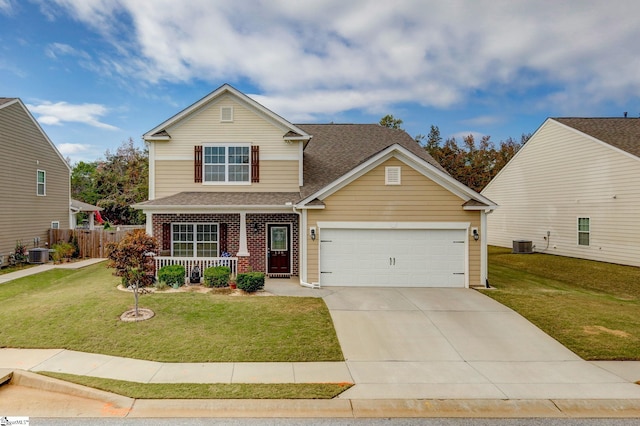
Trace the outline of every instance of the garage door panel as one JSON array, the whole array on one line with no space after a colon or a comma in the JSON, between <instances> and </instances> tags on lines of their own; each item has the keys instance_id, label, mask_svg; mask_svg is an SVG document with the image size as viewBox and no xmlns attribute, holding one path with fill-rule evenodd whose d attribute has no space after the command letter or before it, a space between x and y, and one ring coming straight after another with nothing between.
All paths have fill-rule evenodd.
<instances>
[{"instance_id":1,"label":"garage door panel","mask_svg":"<svg viewBox=\"0 0 640 426\"><path fill-rule=\"evenodd\" d=\"M465 287L465 230L437 229L322 229L320 245L321 284L327 286L400 286Z\"/></svg>"}]
</instances>

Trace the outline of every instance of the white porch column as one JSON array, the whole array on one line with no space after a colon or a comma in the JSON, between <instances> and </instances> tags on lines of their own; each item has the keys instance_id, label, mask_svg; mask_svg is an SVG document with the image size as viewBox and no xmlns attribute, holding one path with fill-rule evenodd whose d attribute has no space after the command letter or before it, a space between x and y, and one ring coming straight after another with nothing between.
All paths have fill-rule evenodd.
<instances>
[{"instance_id":1,"label":"white porch column","mask_svg":"<svg viewBox=\"0 0 640 426\"><path fill-rule=\"evenodd\" d=\"M145 211L143 211L146 215L146 221L145 226L146 224L146 233L151 236L155 236L153 234L153 214ZM157 235L154 237L161 239L164 237L162 235L158 236Z\"/></svg>"},{"instance_id":2,"label":"white porch column","mask_svg":"<svg viewBox=\"0 0 640 426\"><path fill-rule=\"evenodd\" d=\"M248 249L247 243L246 220L246 213L241 211L240 216L240 225L239 246L239 250L237 254L238 257L243 256L250 256Z\"/></svg>"},{"instance_id":3,"label":"white porch column","mask_svg":"<svg viewBox=\"0 0 640 426\"><path fill-rule=\"evenodd\" d=\"M95 228L94 215L95 213L91 211L92 212L88 212L89 214L89 229L92 230Z\"/></svg>"}]
</instances>

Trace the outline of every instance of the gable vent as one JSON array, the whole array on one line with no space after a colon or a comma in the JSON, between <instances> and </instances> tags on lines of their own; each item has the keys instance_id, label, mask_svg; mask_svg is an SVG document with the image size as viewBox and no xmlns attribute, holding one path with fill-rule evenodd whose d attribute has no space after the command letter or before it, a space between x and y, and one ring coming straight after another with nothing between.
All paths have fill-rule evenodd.
<instances>
[{"instance_id":1,"label":"gable vent","mask_svg":"<svg viewBox=\"0 0 640 426\"><path fill-rule=\"evenodd\" d=\"M391 167L385 167L385 185L401 185L401 167L397 166Z\"/></svg>"},{"instance_id":2,"label":"gable vent","mask_svg":"<svg viewBox=\"0 0 640 426\"><path fill-rule=\"evenodd\" d=\"M233 108L231 107L221 107L220 111L221 115L221 121L224 122L232 122L233 120Z\"/></svg>"}]
</instances>

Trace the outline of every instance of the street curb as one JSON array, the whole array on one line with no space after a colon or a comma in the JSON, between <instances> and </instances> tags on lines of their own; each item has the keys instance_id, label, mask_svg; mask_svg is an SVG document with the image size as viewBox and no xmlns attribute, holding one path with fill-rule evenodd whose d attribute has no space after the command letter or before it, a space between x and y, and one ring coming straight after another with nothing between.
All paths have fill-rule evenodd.
<instances>
[{"instance_id":1,"label":"street curb","mask_svg":"<svg viewBox=\"0 0 640 426\"><path fill-rule=\"evenodd\" d=\"M258 400L254 399L134 399L22 370L10 370L2 369L3 377L12 377L8 384L103 402L110 413L117 413L118 417L177 418L196 417L213 418L405 418L640 418L640 399L525 399L521 400L469 399L344 399L335 398L327 400L301 399ZM35 402L41 412L43 401ZM98 417L106 414L103 407ZM58 411L52 409L52 413L59 416Z\"/></svg>"},{"instance_id":2,"label":"street curb","mask_svg":"<svg viewBox=\"0 0 640 426\"><path fill-rule=\"evenodd\" d=\"M130 398L104 391L76 384L34 373L22 370L14 370L12 378L8 384L32 388L44 391L59 393L100 401L112 404L115 408L130 409L135 400Z\"/></svg>"}]
</instances>

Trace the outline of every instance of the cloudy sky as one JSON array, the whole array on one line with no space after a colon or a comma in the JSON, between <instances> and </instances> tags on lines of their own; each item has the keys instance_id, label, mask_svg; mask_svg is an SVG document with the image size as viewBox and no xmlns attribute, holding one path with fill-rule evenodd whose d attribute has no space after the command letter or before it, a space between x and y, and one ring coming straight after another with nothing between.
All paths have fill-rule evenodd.
<instances>
[{"instance_id":1,"label":"cloudy sky","mask_svg":"<svg viewBox=\"0 0 640 426\"><path fill-rule=\"evenodd\" d=\"M490 135L494 142L532 132L549 116L621 116L626 110L632 118L640 115L640 3L636 0L516 0L388 0L265 0L261 1L171 0L0 0L0 97L20 97L64 155L75 161L93 161L131 137L142 146L140 135L227 82L293 123L329 122L372 123L389 113L403 120L406 131L413 136L428 133L431 124L439 127L443 136Z\"/></svg>"}]
</instances>

